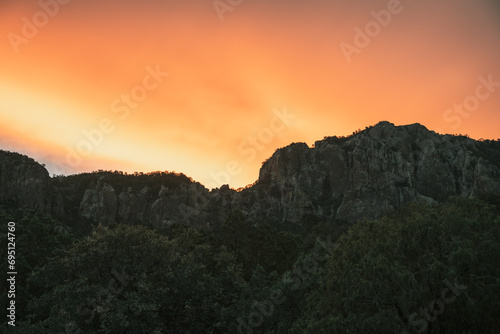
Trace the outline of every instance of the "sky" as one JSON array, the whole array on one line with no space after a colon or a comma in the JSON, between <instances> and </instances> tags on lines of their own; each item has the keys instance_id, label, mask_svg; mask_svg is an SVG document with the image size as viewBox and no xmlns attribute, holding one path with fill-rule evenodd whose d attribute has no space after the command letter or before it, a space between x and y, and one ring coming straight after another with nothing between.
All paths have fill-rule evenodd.
<instances>
[{"instance_id":1,"label":"sky","mask_svg":"<svg viewBox=\"0 0 500 334\"><path fill-rule=\"evenodd\" d=\"M256 182L261 164L277 149L293 142L304 142L311 146L326 136L347 135L383 120L399 125L419 123L439 133L468 134L471 138L500 139L500 6L496 0L391 0L387 1L293 0L191 0L144 0L140 1L96 0L0 0L0 149L19 152L45 164L51 174L71 174L101 169L131 172L166 171L182 172L210 188L228 184L234 189Z\"/></svg>"}]
</instances>

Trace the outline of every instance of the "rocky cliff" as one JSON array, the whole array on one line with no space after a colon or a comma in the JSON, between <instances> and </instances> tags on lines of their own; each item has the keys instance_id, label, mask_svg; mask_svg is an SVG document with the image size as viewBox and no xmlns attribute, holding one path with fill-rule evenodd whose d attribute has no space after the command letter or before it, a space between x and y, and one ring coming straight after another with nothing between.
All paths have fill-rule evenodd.
<instances>
[{"instance_id":1,"label":"rocky cliff","mask_svg":"<svg viewBox=\"0 0 500 334\"><path fill-rule=\"evenodd\" d=\"M28 157L13 152L9 152L0 150L0 202L11 202L18 206L24 207L30 209L39 210L59 216L64 216L63 205L63 201L58 191L53 188L49 174L45 168L34 160Z\"/></svg>"},{"instance_id":2,"label":"rocky cliff","mask_svg":"<svg viewBox=\"0 0 500 334\"><path fill-rule=\"evenodd\" d=\"M480 150L481 143L468 138L448 135L439 135L418 124L397 127L388 122L382 122L349 138L330 137L316 143L312 149L304 144L294 144L275 152L271 158L265 162L260 172L259 183L266 184L264 191L272 201L271 207L280 208L284 219L296 219L306 212L331 220L336 219L351 221L365 217L370 218L379 216L384 213L398 208L410 201L441 201L450 196L477 197L489 195L500 195L500 180L499 167L481 157Z\"/></svg>"},{"instance_id":3,"label":"rocky cliff","mask_svg":"<svg viewBox=\"0 0 500 334\"><path fill-rule=\"evenodd\" d=\"M328 137L318 142L311 148L304 143L295 143L276 151L262 166L258 181L253 186L238 192L226 186L211 191L183 175L163 173L147 175L128 175L106 172L51 178L45 169L29 158L6 152L0 153L0 200L12 200L24 206L49 212L63 220L70 216L72 220L106 224L117 222L149 225L159 229L168 228L172 223L181 222L207 229L222 223L233 210L241 210L252 222L266 221L277 224L297 224L304 217L314 216L331 224L337 221L350 222L365 218L374 218L398 208L411 201L441 201L450 196L477 197L500 196L500 167L498 162L500 141L480 142L461 136L439 135L418 124L395 126L388 122L382 122L350 137Z\"/></svg>"}]
</instances>

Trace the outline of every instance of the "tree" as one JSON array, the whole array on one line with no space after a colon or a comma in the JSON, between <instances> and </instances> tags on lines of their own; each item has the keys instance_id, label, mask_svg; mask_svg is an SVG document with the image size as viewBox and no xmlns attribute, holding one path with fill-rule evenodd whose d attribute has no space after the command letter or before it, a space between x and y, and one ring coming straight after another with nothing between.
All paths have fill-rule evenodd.
<instances>
[{"instance_id":1,"label":"tree","mask_svg":"<svg viewBox=\"0 0 500 334\"><path fill-rule=\"evenodd\" d=\"M261 265L268 274L274 271L282 272L292 266L299 252L299 237L289 232L280 231L266 223L262 223L258 225L254 225L249 222L240 211L234 211L222 225L219 231L215 232L220 236L219 244L226 246L228 250L233 254L238 262L242 264L244 273L246 278L250 278L255 268Z\"/></svg>"},{"instance_id":2,"label":"tree","mask_svg":"<svg viewBox=\"0 0 500 334\"><path fill-rule=\"evenodd\" d=\"M397 332L418 333L466 332L483 333L492 332L500 326L500 318L497 311L500 307L500 268L497 263L500 253L500 221L498 208L476 200L454 199L447 204L437 205L413 204L399 213L376 221L358 223L348 233L339 239L339 244L319 278L319 287L308 296L306 309L302 317L294 323L294 333L391 333Z\"/></svg>"},{"instance_id":3,"label":"tree","mask_svg":"<svg viewBox=\"0 0 500 334\"><path fill-rule=\"evenodd\" d=\"M7 250L7 222L15 222L13 234L14 238L8 241L15 244L15 260L14 271L18 273L16 276L16 318L22 320L25 315L25 307L31 298L36 295L39 291L28 285L28 278L35 269L41 267L62 252L65 248L70 246L73 240L72 236L66 232L65 228L47 215L36 211L28 211L17 209L12 206L3 204L0 208L0 220L5 223L2 231L6 235L0 239L0 246L2 250ZM7 291L3 290L0 298L2 306L6 305L7 299ZM7 261L7 256L3 256L1 268L8 268Z\"/></svg>"},{"instance_id":4,"label":"tree","mask_svg":"<svg viewBox=\"0 0 500 334\"><path fill-rule=\"evenodd\" d=\"M114 229L99 227L92 235L78 243L63 256L39 269L30 281L46 293L29 303L30 320L20 328L27 332L36 328L38 333L185 333L220 333L235 326L233 305L244 285L240 268L235 264L234 259L228 252L216 250L206 243L192 243L192 236L180 233L172 240L143 227L118 225Z\"/></svg>"}]
</instances>

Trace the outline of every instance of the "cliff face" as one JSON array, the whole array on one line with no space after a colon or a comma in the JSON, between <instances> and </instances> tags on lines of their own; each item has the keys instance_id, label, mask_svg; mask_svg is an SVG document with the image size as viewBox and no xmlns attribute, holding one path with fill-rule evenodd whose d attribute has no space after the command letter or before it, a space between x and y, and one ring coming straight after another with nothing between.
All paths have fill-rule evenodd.
<instances>
[{"instance_id":1,"label":"cliff face","mask_svg":"<svg viewBox=\"0 0 500 334\"><path fill-rule=\"evenodd\" d=\"M168 228L172 224L176 222L184 222L194 225L203 227L206 216L206 210L199 210L195 199L208 197L208 190L196 183L183 184L173 189L160 184L159 190L146 186L135 191L130 187L122 189L114 188L106 182L106 177L101 177L94 186L86 190L78 208L79 215L92 221L106 224L114 222L124 222L150 225L158 229Z\"/></svg>"},{"instance_id":2,"label":"cliff face","mask_svg":"<svg viewBox=\"0 0 500 334\"><path fill-rule=\"evenodd\" d=\"M11 201L19 206L30 209L39 210L61 216L64 215L62 200L57 191L54 190L51 184L51 179L46 169L31 158L15 153L3 151L0 150L0 201Z\"/></svg>"},{"instance_id":3,"label":"cliff face","mask_svg":"<svg viewBox=\"0 0 500 334\"><path fill-rule=\"evenodd\" d=\"M210 191L201 185L180 176L169 176L169 180L141 178L146 182L138 182L134 176L120 176L119 183L113 173L99 173L50 179L44 168L26 157L21 164L9 153L0 154L0 199L14 199L26 206L50 212L64 220L65 212L77 219L106 224L119 222L149 225L159 229L168 228L173 222L182 222L202 228L210 228L223 222L232 210L239 209L252 221L285 224L299 222L302 217L312 215L327 222L342 221L351 222L365 217L374 218L400 207L410 201L441 201L450 196L477 197L494 195L500 197L500 169L496 161L486 159L492 152L498 156L497 145L485 156L481 143L468 138L436 134L417 124L397 127L386 121L348 138L329 137L317 142L312 149L303 143L296 143L276 151L262 166L258 182L250 188L237 192L226 186Z\"/></svg>"},{"instance_id":4,"label":"cliff face","mask_svg":"<svg viewBox=\"0 0 500 334\"><path fill-rule=\"evenodd\" d=\"M439 135L418 124L397 127L387 122L383 122L348 139L330 138L316 142L314 148L309 148L304 144L294 144L278 151L262 166L258 182L266 184L265 191L273 201L272 206L282 208L284 217L297 218L302 214L310 212L326 219L336 218L351 221L366 217L377 217L384 213L398 208L410 201L422 200L431 202L443 200L450 196L477 197L492 195L500 195L500 175L498 167L482 158L478 153L479 143L469 138Z\"/></svg>"}]
</instances>

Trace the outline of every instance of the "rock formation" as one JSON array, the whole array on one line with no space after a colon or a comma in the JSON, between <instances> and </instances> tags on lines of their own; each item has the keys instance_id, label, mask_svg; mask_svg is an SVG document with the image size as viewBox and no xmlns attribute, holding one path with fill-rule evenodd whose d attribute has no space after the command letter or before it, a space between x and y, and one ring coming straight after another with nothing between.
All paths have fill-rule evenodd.
<instances>
[{"instance_id":1,"label":"rock formation","mask_svg":"<svg viewBox=\"0 0 500 334\"><path fill-rule=\"evenodd\" d=\"M143 177L105 172L50 178L46 170L32 159L13 153L0 151L0 201L11 200L22 206L49 212L63 221L70 217L79 221L108 224L115 222L150 225L160 230L178 222L209 229L223 222L233 210L240 210L254 223L265 221L282 225L299 223L303 217L312 215L328 223L339 221L350 222L365 218L375 218L400 207L411 201L442 201L451 196L475 197L500 196L500 168L498 161L500 143L493 141L486 152L485 143L462 136L440 135L418 124L395 126L387 121L381 123L348 137L328 137L319 141L311 148L304 143L295 143L277 150L262 166L258 180L254 185L239 192L224 186L211 191L182 175L169 175L168 180Z\"/></svg>"}]
</instances>

